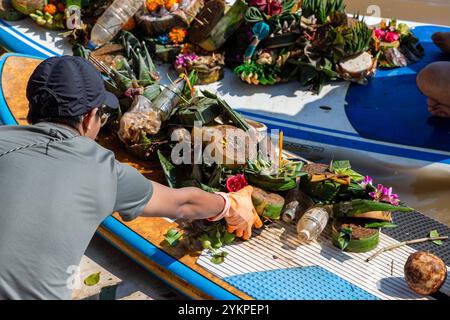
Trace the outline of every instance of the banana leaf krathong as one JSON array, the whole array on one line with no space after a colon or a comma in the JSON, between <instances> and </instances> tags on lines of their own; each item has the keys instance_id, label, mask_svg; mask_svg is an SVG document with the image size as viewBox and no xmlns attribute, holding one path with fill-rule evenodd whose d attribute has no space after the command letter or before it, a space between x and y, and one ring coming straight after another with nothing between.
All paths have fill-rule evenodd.
<instances>
[{"instance_id":1,"label":"banana leaf krathong","mask_svg":"<svg viewBox=\"0 0 450 320\"><path fill-rule=\"evenodd\" d=\"M297 184L297 180L301 177L306 175L306 172L302 171L302 168L304 163L299 161L292 161L285 159L283 159L281 166L277 168L271 162L260 157L254 161L248 161L247 166L244 171L250 183L263 189L277 192L290 190L295 188Z\"/></svg>"}]
</instances>

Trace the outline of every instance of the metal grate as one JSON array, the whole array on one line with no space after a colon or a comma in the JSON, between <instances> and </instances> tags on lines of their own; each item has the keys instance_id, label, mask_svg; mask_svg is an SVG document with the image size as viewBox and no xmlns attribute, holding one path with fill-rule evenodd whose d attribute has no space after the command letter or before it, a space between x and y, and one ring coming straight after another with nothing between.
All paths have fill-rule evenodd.
<instances>
[{"instance_id":1,"label":"metal grate","mask_svg":"<svg viewBox=\"0 0 450 320\"><path fill-rule=\"evenodd\" d=\"M447 226L437 221L418 212L414 212L410 213L393 213L393 222L398 226L395 228L389 228L383 229L383 233L400 242L429 236L430 231L437 230L441 236L450 236L450 228ZM444 243L440 246L439 246L431 242L427 242L413 245L411 247L419 251L428 251L440 257L445 262L447 266L450 266L450 240L442 242Z\"/></svg>"}]
</instances>

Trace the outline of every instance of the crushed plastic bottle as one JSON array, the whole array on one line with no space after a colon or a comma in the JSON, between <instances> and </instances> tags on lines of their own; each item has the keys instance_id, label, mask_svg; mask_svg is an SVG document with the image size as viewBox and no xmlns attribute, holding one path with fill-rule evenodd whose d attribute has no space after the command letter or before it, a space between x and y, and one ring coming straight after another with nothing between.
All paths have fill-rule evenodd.
<instances>
[{"instance_id":1,"label":"crushed plastic bottle","mask_svg":"<svg viewBox=\"0 0 450 320\"><path fill-rule=\"evenodd\" d=\"M305 212L305 213L299 221L297 225L297 229L298 237L301 242L309 242L317 239L322 232L326 226L330 216L331 208L327 206L321 207L314 207Z\"/></svg>"},{"instance_id":2,"label":"crushed plastic bottle","mask_svg":"<svg viewBox=\"0 0 450 320\"><path fill-rule=\"evenodd\" d=\"M112 40L117 33L122 29L122 25L135 15L140 8L144 5L144 0L115 0L104 12L97 21L92 30L88 47L89 49L93 50Z\"/></svg>"}]
</instances>

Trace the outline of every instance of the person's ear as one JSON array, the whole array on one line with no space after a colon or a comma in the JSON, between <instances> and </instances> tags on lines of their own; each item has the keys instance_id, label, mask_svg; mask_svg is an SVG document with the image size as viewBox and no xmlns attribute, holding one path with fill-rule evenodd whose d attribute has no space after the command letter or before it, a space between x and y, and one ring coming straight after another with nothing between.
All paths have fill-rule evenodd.
<instances>
[{"instance_id":1,"label":"person's ear","mask_svg":"<svg viewBox=\"0 0 450 320\"><path fill-rule=\"evenodd\" d=\"M97 116L97 114L98 108L94 108L88 112L84 118L82 124L82 128L84 133L90 132L95 126L96 122L98 121Z\"/></svg>"}]
</instances>

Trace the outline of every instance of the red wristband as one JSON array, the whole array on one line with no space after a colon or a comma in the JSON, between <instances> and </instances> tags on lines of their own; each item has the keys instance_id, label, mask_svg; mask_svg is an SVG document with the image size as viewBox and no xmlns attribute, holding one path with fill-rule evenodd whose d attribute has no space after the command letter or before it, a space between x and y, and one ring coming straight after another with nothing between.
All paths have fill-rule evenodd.
<instances>
[{"instance_id":1,"label":"red wristband","mask_svg":"<svg viewBox=\"0 0 450 320\"><path fill-rule=\"evenodd\" d=\"M227 194L223 192L215 192L215 194L219 195L223 198L225 202L224 209L217 215L213 217L206 219L209 221L214 222L212 221L217 221L223 218L228 214L231 204L228 194Z\"/></svg>"}]
</instances>

